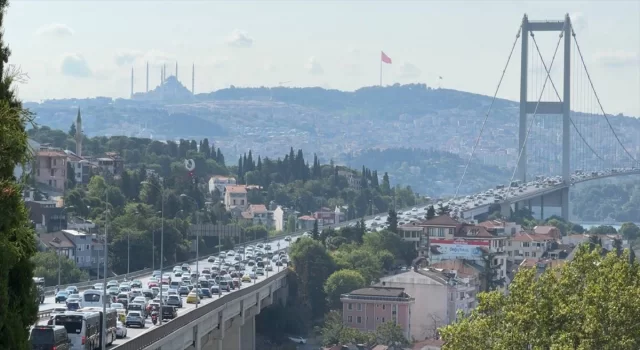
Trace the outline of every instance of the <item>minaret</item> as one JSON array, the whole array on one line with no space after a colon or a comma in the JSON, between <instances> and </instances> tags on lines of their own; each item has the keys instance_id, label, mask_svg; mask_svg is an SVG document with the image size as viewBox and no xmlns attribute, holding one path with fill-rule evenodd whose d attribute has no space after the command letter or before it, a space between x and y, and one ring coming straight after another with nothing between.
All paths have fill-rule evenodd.
<instances>
[{"instance_id":1,"label":"minaret","mask_svg":"<svg viewBox=\"0 0 640 350\"><path fill-rule=\"evenodd\" d=\"M132 66L131 71L131 87L130 98L133 99L134 91L134 70Z\"/></svg>"},{"instance_id":2,"label":"minaret","mask_svg":"<svg viewBox=\"0 0 640 350\"><path fill-rule=\"evenodd\" d=\"M166 64L163 64L163 85L164 83L165 82L167 78L166 73Z\"/></svg>"},{"instance_id":3,"label":"minaret","mask_svg":"<svg viewBox=\"0 0 640 350\"><path fill-rule=\"evenodd\" d=\"M195 95L195 64L193 64L192 67L192 94Z\"/></svg>"},{"instance_id":4,"label":"minaret","mask_svg":"<svg viewBox=\"0 0 640 350\"><path fill-rule=\"evenodd\" d=\"M149 65L147 61L146 66L146 91L148 94L149 88Z\"/></svg>"},{"instance_id":5,"label":"minaret","mask_svg":"<svg viewBox=\"0 0 640 350\"><path fill-rule=\"evenodd\" d=\"M78 108L77 117L75 124L76 128L75 138L76 142L76 155L79 157L83 156L82 155L82 142L83 138L82 127L82 122L80 108Z\"/></svg>"},{"instance_id":6,"label":"minaret","mask_svg":"<svg viewBox=\"0 0 640 350\"><path fill-rule=\"evenodd\" d=\"M175 70L175 77L177 81L178 79L178 64L176 61Z\"/></svg>"},{"instance_id":7,"label":"minaret","mask_svg":"<svg viewBox=\"0 0 640 350\"><path fill-rule=\"evenodd\" d=\"M163 76L163 71L161 66L160 69L161 67L160 72L161 70L160 74L161 72L160 77L160 86L162 86L164 81Z\"/></svg>"}]
</instances>

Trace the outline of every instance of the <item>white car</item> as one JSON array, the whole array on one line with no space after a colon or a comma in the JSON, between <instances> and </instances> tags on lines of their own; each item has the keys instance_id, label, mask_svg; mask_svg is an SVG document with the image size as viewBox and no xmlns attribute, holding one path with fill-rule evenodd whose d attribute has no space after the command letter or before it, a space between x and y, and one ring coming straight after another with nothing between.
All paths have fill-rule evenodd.
<instances>
[{"instance_id":1,"label":"white car","mask_svg":"<svg viewBox=\"0 0 640 350\"><path fill-rule=\"evenodd\" d=\"M127 328L122 324L123 323L119 321L117 322L116 333L116 337L119 338L126 338L127 334Z\"/></svg>"},{"instance_id":2,"label":"white car","mask_svg":"<svg viewBox=\"0 0 640 350\"><path fill-rule=\"evenodd\" d=\"M306 344L306 339L299 336L289 336L288 339L295 343L300 344Z\"/></svg>"}]
</instances>

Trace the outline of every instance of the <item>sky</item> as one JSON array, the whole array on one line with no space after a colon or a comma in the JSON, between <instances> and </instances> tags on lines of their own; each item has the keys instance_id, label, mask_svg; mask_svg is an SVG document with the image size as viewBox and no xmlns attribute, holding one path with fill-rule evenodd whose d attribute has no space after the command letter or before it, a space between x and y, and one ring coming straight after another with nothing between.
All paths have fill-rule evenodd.
<instances>
[{"instance_id":1,"label":"sky","mask_svg":"<svg viewBox=\"0 0 640 350\"><path fill-rule=\"evenodd\" d=\"M380 50L384 51L393 61L381 67L383 84L425 83L430 86L455 89L493 96L524 14L531 20L561 20L569 13L588 70L606 113L640 116L640 0L616 1L405 1L392 0L310 1L221 1L166 1L104 0L98 1L12 0L5 19L5 39L13 52L9 62L18 66L30 79L18 86L19 96L28 101L58 98L82 98L100 96L129 97L132 67L134 71L134 91L145 91L145 63L150 65L149 83L151 89L159 84L161 64L167 64L167 75L174 75L177 61L179 81L191 88L191 66L195 64L195 91L199 93L233 86L315 86L345 90L380 84ZM518 43L498 93L499 97L517 100L519 95L520 47ZM548 66L558 38L557 33L539 33L536 37ZM551 72L554 83L561 88L562 46ZM531 73L540 77L529 81L544 81L542 64L530 65ZM576 79L587 77L575 60ZM571 103L575 110L595 108L577 103Z\"/></svg>"}]
</instances>

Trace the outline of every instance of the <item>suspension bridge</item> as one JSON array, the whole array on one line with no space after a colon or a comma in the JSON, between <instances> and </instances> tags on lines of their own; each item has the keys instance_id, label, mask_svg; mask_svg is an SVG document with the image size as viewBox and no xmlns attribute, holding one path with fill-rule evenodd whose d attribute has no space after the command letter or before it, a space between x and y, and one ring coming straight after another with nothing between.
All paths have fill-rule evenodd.
<instances>
[{"instance_id":1,"label":"suspension bridge","mask_svg":"<svg viewBox=\"0 0 640 350\"><path fill-rule=\"evenodd\" d=\"M569 220L569 188L577 183L616 176L622 176L640 173L637 150L629 143L633 135L625 134L620 125L606 111L587 66L583 52L568 13L562 21L532 21L525 15L519 28L497 86L491 103L485 115L478 135L472 148L454 198L447 203L454 214L465 219L479 218L499 206L502 215L508 218L512 211L527 207L541 219L551 215L545 215L545 208L559 208L561 217ZM520 43L520 86L517 153L513 155L513 174L507 183L473 196L457 197L460 187L463 183L469 164L482 144L497 96L515 52ZM557 33L553 54L546 58L541 51L537 34ZM530 174L529 169L535 169L539 174Z\"/></svg>"}]
</instances>

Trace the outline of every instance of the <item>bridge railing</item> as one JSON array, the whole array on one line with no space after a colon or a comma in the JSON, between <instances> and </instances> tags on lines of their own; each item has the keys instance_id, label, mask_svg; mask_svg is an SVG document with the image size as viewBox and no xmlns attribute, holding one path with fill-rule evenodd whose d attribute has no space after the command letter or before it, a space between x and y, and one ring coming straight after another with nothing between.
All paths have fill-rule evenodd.
<instances>
[{"instance_id":1,"label":"bridge railing","mask_svg":"<svg viewBox=\"0 0 640 350\"><path fill-rule=\"evenodd\" d=\"M155 327L151 330L121 345L116 346L112 349L125 350L136 350L143 349L167 337L171 336L174 332L178 331L196 320L222 307L228 302L255 292L264 286L264 282L271 282L287 274L288 269L285 269L272 275L260 282L226 295L212 302L197 308L192 309L188 312L171 321L160 326Z\"/></svg>"},{"instance_id":2,"label":"bridge railing","mask_svg":"<svg viewBox=\"0 0 640 350\"><path fill-rule=\"evenodd\" d=\"M277 240L280 240L287 236L299 236L310 229L304 229L289 233L283 233L265 238L243 242L238 244L238 246L255 244L260 243L266 243ZM64 290L67 286L76 286L80 290L92 289L93 285L102 281L102 279L98 279L92 281L73 283L59 286L60 290ZM152 268L145 269L129 273L128 280L134 279L149 275L153 272ZM359 218L335 224L322 226L322 229L327 228L338 228L353 224L361 220L363 218ZM192 259L176 263L176 264L163 267L163 271L170 271L175 266L179 266L185 263L194 263L197 259ZM45 295L52 295L55 291L55 286L45 287ZM373 215L365 216L363 220L369 220L381 215L386 215L386 213L378 213ZM126 276L119 275L108 280L116 280L120 282L124 281ZM411 207L406 207L404 208L400 208L399 211L405 211L411 209ZM203 259L202 255L199 259Z\"/></svg>"}]
</instances>

